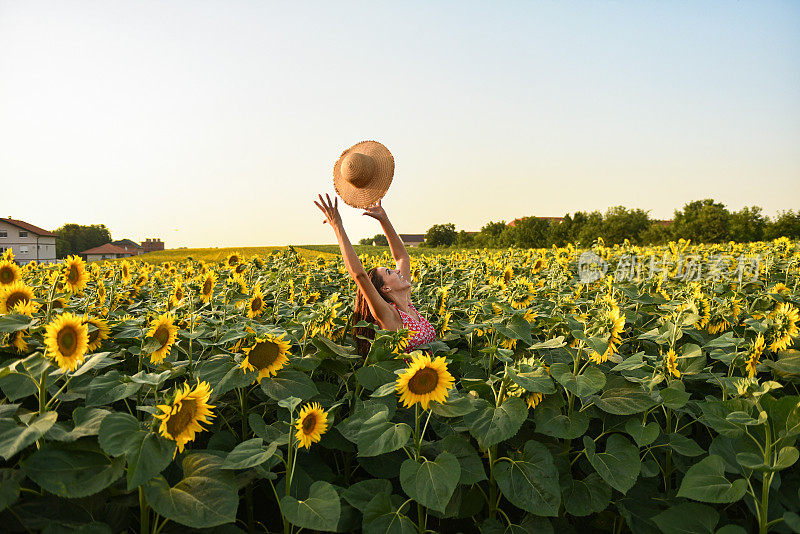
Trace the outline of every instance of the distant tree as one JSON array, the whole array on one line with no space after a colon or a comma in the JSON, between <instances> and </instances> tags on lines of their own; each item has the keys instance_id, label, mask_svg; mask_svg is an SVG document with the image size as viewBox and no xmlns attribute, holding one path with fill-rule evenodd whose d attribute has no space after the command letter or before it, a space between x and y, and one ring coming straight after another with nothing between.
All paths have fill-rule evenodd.
<instances>
[{"instance_id":1,"label":"distant tree","mask_svg":"<svg viewBox=\"0 0 800 534\"><path fill-rule=\"evenodd\" d=\"M456 241L458 235L455 230L455 227L453 223L449 223L445 224L438 224L431 227L427 232L425 238L425 244L432 247L441 246L452 246Z\"/></svg>"},{"instance_id":2,"label":"distant tree","mask_svg":"<svg viewBox=\"0 0 800 534\"><path fill-rule=\"evenodd\" d=\"M608 209L604 215L602 236L607 245L620 244L626 239L635 244L640 244L641 240L641 234L647 230L652 224L647 211L640 209L628 209L620 205Z\"/></svg>"},{"instance_id":3,"label":"distant tree","mask_svg":"<svg viewBox=\"0 0 800 534\"><path fill-rule=\"evenodd\" d=\"M475 244L474 235L469 233L462 229L458 234L456 241L456 246L466 248L473 247Z\"/></svg>"},{"instance_id":4,"label":"distant tree","mask_svg":"<svg viewBox=\"0 0 800 534\"><path fill-rule=\"evenodd\" d=\"M550 228L550 224L548 220L531 216L518 219L515 224L513 234L513 244L522 248L542 248L547 246L548 240L548 233Z\"/></svg>"},{"instance_id":5,"label":"distant tree","mask_svg":"<svg viewBox=\"0 0 800 534\"><path fill-rule=\"evenodd\" d=\"M652 223L649 228L640 234L640 244L644 244L663 245L674 239L672 225L664 225L653 222Z\"/></svg>"},{"instance_id":6,"label":"distant tree","mask_svg":"<svg viewBox=\"0 0 800 534\"><path fill-rule=\"evenodd\" d=\"M574 241L578 242L583 246L589 246L599 237L606 239L603 221L603 217L600 211L594 211L588 214L581 212L576 212L576 220L580 220L580 224L575 229L576 233Z\"/></svg>"},{"instance_id":7,"label":"distant tree","mask_svg":"<svg viewBox=\"0 0 800 534\"><path fill-rule=\"evenodd\" d=\"M363 238L359 240L359 245L368 245L366 246L372 245L373 239L374 238Z\"/></svg>"},{"instance_id":8,"label":"distant tree","mask_svg":"<svg viewBox=\"0 0 800 534\"><path fill-rule=\"evenodd\" d=\"M78 254L86 250L108 243L112 241L110 232L104 224L82 225L69 223L55 230L56 238L56 254L58 258L63 258L69 255Z\"/></svg>"},{"instance_id":9,"label":"distant tree","mask_svg":"<svg viewBox=\"0 0 800 534\"><path fill-rule=\"evenodd\" d=\"M779 212L777 219L766 226L764 238L769 240L781 237L787 237L793 239L800 239L800 210L797 214L792 210Z\"/></svg>"},{"instance_id":10,"label":"distant tree","mask_svg":"<svg viewBox=\"0 0 800 534\"><path fill-rule=\"evenodd\" d=\"M387 237L383 234L377 234L373 237L372 241L375 245L380 246L388 246L388 241Z\"/></svg>"},{"instance_id":11,"label":"distant tree","mask_svg":"<svg viewBox=\"0 0 800 534\"><path fill-rule=\"evenodd\" d=\"M475 235L474 240L476 246L488 248L501 246L500 243L500 237L507 227L505 221L496 222L490 221L482 227L480 231Z\"/></svg>"},{"instance_id":12,"label":"distant tree","mask_svg":"<svg viewBox=\"0 0 800 534\"><path fill-rule=\"evenodd\" d=\"M738 211L730 214L730 224L729 229L730 239L739 242L747 242L760 241L764 238L764 234L768 221L761 212L763 208L756 206L745 207Z\"/></svg>"},{"instance_id":13,"label":"distant tree","mask_svg":"<svg viewBox=\"0 0 800 534\"><path fill-rule=\"evenodd\" d=\"M730 238L730 214L724 204L715 202L711 199L704 199L691 202L685 205L682 210L676 210L674 217L674 237L679 238L691 239L695 242L702 243L718 243L726 241Z\"/></svg>"}]
</instances>

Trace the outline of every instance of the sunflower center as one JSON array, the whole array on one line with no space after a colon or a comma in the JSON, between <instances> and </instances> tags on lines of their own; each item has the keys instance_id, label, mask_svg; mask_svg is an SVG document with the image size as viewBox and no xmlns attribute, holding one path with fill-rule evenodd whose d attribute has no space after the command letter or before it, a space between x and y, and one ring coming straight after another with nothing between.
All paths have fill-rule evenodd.
<instances>
[{"instance_id":1,"label":"sunflower center","mask_svg":"<svg viewBox=\"0 0 800 534\"><path fill-rule=\"evenodd\" d=\"M23 303L27 303L29 300L28 296L24 293L16 291L11 293L6 300L6 306L9 310L18 304Z\"/></svg>"},{"instance_id":2,"label":"sunflower center","mask_svg":"<svg viewBox=\"0 0 800 534\"><path fill-rule=\"evenodd\" d=\"M0 271L0 283L5 284L11 284L14 280L14 273L10 267L3 267Z\"/></svg>"},{"instance_id":3,"label":"sunflower center","mask_svg":"<svg viewBox=\"0 0 800 534\"><path fill-rule=\"evenodd\" d=\"M430 393L434 391L438 385L439 379L438 372L434 369L426 366L425 368L418 370L408 382L408 389L413 393L419 395Z\"/></svg>"},{"instance_id":4,"label":"sunflower center","mask_svg":"<svg viewBox=\"0 0 800 534\"><path fill-rule=\"evenodd\" d=\"M303 419L302 426L303 431L305 434L309 434L313 432L316 426L317 418L316 414L310 413Z\"/></svg>"},{"instance_id":5,"label":"sunflower center","mask_svg":"<svg viewBox=\"0 0 800 534\"><path fill-rule=\"evenodd\" d=\"M67 279L70 284L75 284L77 283L79 279L79 275L77 267L73 265L74 266L70 266L68 273Z\"/></svg>"},{"instance_id":6,"label":"sunflower center","mask_svg":"<svg viewBox=\"0 0 800 534\"><path fill-rule=\"evenodd\" d=\"M73 327L69 326L61 329L58 333L57 338L57 342L59 350L64 356L69 357L77 350L77 333Z\"/></svg>"},{"instance_id":7,"label":"sunflower center","mask_svg":"<svg viewBox=\"0 0 800 534\"><path fill-rule=\"evenodd\" d=\"M276 343L265 341L256 344L248 354L248 360L252 366L259 370L267 368L275 362L279 355L279 347Z\"/></svg>"},{"instance_id":8,"label":"sunflower center","mask_svg":"<svg viewBox=\"0 0 800 534\"><path fill-rule=\"evenodd\" d=\"M169 417L167 424L167 430L171 436L176 437L187 430L188 428L195 419L197 410L197 406L195 402L191 400L180 402L177 412Z\"/></svg>"},{"instance_id":9,"label":"sunflower center","mask_svg":"<svg viewBox=\"0 0 800 534\"><path fill-rule=\"evenodd\" d=\"M204 283L203 285L203 289L202 290L205 295L210 294L212 290L212 282L211 278L207 278Z\"/></svg>"},{"instance_id":10,"label":"sunflower center","mask_svg":"<svg viewBox=\"0 0 800 534\"><path fill-rule=\"evenodd\" d=\"M183 293L182 289L178 288L175 292L175 298L178 300L182 300L183 298Z\"/></svg>"},{"instance_id":11,"label":"sunflower center","mask_svg":"<svg viewBox=\"0 0 800 534\"><path fill-rule=\"evenodd\" d=\"M156 339L161 343L162 348L167 345L169 338L169 332L168 328L164 325L160 325L153 336Z\"/></svg>"},{"instance_id":12,"label":"sunflower center","mask_svg":"<svg viewBox=\"0 0 800 534\"><path fill-rule=\"evenodd\" d=\"M236 266L235 272L238 274L242 273L246 268L246 265L242 264Z\"/></svg>"},{"instance_id":13,"label":"sunflower center","mask_svg":"<svg viewBox=\"0 0 800 534\"><path fill-rule=\"evenodd\" d=\"M251 310L255 312L261 310L263 302L261 298L260 297L256 297L252 300L251 305Z\"/></svg>"}]
</instances>

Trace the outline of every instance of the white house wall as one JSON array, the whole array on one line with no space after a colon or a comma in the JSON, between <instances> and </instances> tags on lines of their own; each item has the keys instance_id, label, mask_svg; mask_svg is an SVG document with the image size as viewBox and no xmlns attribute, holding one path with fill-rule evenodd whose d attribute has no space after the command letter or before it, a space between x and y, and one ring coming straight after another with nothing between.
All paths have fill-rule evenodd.
<instances>
[{"instance_id":1,"label":"white house wall","mask_svg":"<svg viewBox=\"0 0 800 534\"><path fill-rule=\"evenodd\" d=\"M34 260L38 262L56 262L56 238L40 236L33 232L8 223L0 219L0 249L4 251L10 248L12 251L17 262L22 265ZM20 232L27 233L27 236L21 237Z\"/></svg>"}]
</instances>

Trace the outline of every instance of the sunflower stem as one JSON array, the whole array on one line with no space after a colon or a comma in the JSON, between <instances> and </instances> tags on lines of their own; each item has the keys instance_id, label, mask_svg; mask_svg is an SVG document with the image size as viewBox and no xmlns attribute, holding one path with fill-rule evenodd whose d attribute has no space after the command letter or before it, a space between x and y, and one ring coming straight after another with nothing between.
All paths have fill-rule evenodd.
<instances>
[{"instance_id":1,"label":"sunflower stem","mask_svg":"<svg viewBox=\"0 0 800 534\"><path fill-rule=\"evenodd\" d=\"M39 395L38 393L39 409L38 416L41 417L45 412L47 407L46 398L46 387L47 379L49 371L49 366L43 370L40 378L39 385ZM44 442L44 437L37 439L37 449L41 448Z\"/></svg>"},{"instance_id":2,"label":"sunflower stem","mask_svg":"<svg viewBox=\"0 0 800 534\"><path fill-rule=\"evenodd\" d=\"M147 533L150 531L149 524L149 509L145 498L143 486L139 486L138 491L139 496L140 518L140 533Z\"/></svg>"},{"instance_id":3,"label":"sunflower stem","mask_svg":"<svg viewBox=\"0 0 800 534\"><path fill-rule=\"evenodd\" d=\"M237 388L239 393L241 410L241 431L242 441L246 440L249 434L247 412L248 414L248 403L247 392L240 388ZM253 493L253 488L251 483L248 483L246 487L246 495L247 517L248 532L253 532L254 526Z\"/></svg>"}]
</instances>

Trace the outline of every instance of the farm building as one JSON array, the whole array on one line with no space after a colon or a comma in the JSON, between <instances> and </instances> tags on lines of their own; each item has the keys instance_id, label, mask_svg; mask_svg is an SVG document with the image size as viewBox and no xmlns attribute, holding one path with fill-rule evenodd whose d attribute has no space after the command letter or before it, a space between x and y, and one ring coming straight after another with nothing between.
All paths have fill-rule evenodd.
<instances>
[{"instance_id":1,"label":"farm building","mask_svg":"<svg viewBox=\"0 0 800 534\"><path fill-rule=\"evenodd\" d=\"M415 247L419 245L424 242L425 238L425 234L398 234L398 235L405 246Z\"/></svg>"},{"instance_id":2,"label":"farm building","mask_svg":"<svg viewBox=\"0 0 800 534\"><path fill-rule=\"evenodd\" d=\"M163 241L159 238L148 238L143 242L141 242L142 253L157 251L162 251L165 249Z\"/></svg>"},{"instance_id":3,"label":"farm building","mask_svg":"<svg viewBox=\"0 0 800 534\"><path fill-rule=\"evenodd\" d=\"M80 255L85 257L87 261L113 259L129 257L137 254L134 252L107 242L106 244L86 250L81 252Z\"/></svg>"},{"instance_id":4,"label":"farm building","mask_svg":"<svg viewBox=\"0 0 800 534\"><path fill-rule=\"evenodd\" d=\"M131 253L131 255L138 255L143 253L144 251L142 246L129 239L123 239L119 240L113 241L110 243L115 246L123 249Z\"/></svg>"},{"instance_id":5,"label":"farm building","mask_svg":"<svg viewBox=\"0 0 800 534\"><path fill-rule=\"evenodd\" d=\"M23 265L32 261L43 262L56 262L56 235L48 231L26 222L10 218L0 220L0 253L11 248L17 263Z\"/></svg>"}]
</instances>

